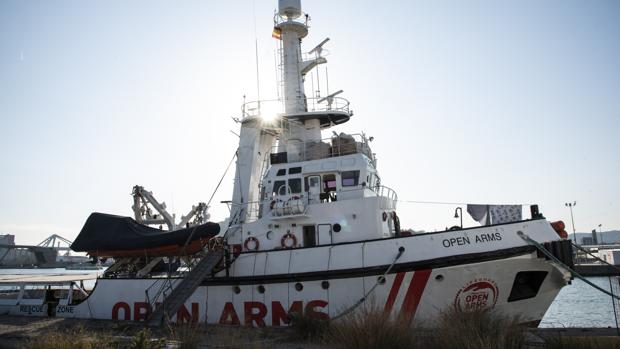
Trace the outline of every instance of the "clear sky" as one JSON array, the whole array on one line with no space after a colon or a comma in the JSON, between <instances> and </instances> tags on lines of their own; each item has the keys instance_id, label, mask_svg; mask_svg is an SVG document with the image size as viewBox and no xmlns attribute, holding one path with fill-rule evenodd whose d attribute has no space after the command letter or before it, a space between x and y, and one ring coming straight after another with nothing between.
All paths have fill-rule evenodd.
<instances>
[{"instance_id":1,"label":"clear sky","mask_svg":"<svg viewBox=\"0 0 620 349\"><path fill-rule=\"evenodd\" d=\"M405 227L434 230L457 224L453 216L456 205L422 205L403 201L429 201L475 203L538 203L548 219L571 221L565 202L576 200L575 224L578 231L589 231L602 223L603 231L620 228L620 1L523 0L515 1L359 1L305 0L302 5L312 18L310 34L304 42L306 51L328 36L330 90L343 89L356 115L337 131L364 132L372 136L383 184L395 189L402 201L397 209ZM237 126L230 117L239 116L243 95L256 99L254 40L258 37L261 98L275 98L274 47L271 31L276 0L207 1L64 1L2 0L0 8L0 233L14 233L18 243L37 243L54 232L73 240L91 211L131 215L131 187L137 183L148 188L179 217L199 201L207 201L237 147ZM230 200L233 175L231 170L214 201ZM211 211L213 218L222 219L228 213L224 205L216 204Z\"/></svg>"}]
</instances>

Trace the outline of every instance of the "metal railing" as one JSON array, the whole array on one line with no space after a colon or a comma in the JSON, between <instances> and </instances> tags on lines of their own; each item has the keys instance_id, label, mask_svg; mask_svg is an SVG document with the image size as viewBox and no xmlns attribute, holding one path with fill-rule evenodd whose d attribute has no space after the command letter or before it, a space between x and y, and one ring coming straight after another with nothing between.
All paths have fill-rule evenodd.
<instances>
[{"instance_id":1,"label":"metal railing","mask_svg":"<svg viewBox=\"0 0 620 349\"><path fill-rule=\"evenodd\" d=\"M308 97L298 102L301 109L310 113L333 112L341 112L351 115L350 107L350 103L347 99L340 97ZM263 100L246 102L242 104L242 119L253 117L262 117L265 119L277 119L284 115L284 99L276 99L274 100Z\"/></svg>"},{"instance_id":2,"label":"metal railing","mask_svg":"<svg viewBox=\"0 0 620 349\"><path fill-rule=\"evenodd\" d=\"M398 197L395 191L389 187L383 186L376 186L368 189L372 190L380 199L380 209L385 210L395 210L397 205Z\"/></svg>"},{"instance_id":3,"label":"metal railing","mask_svg":"<svg viewBox=\"0 0 620 349\"><path fill-rule=\"evenodd\" d=\"M374 162L374 157L370 148L368 140L364 134L341 134L318 141L309 141L305 142L293 140L288 140L287 153L288 153L287 160L290 163L295 162L315 160L354 154L360 153L365 155ZM274 154L278 152L278 146L273 146L270 153Z\"/></svg>"},{"instance_id":4,"label":"metal railing","mask_svg":"<svg viewBox=\"0 0 620 349\"><path fill-rule=\"evenodd\" d=\"M342 190L335 193L338 195L338 201L344 201L376 196L379 200L379 209L384 210L396 210L398 199L397 193L391 188L384 186L380 186L368 187L359 185L359 188ZM245 204L246 208L246 222L251 222L261 218L266 215L277 217L282 217L290 215L297 214L301 211L305 212L310 202L305 192L300 194L295 194L303 204L303 209L291 210L291 212L282 214L276 214L276 208L275 204L271 207L265 210L264 208L267 203L271 204L278 202L273 198L268 198L261 201L255 201ZM349 194L359 192L359 195L352 197ZM364 195L369 192L375 195Z\"/></svg>"}]
</instances>

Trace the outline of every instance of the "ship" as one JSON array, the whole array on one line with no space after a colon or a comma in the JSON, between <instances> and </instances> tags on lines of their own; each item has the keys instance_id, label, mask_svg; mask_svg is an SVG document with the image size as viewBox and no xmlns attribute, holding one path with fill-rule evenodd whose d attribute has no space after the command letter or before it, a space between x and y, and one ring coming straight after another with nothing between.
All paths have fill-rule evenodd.
<instances>
[{"instance_id":1,"label":"ship","mask_svg":"<svg viewBox=\"0 0 620 349\"><path fill-rule=\"evenodd\" d=\"M309 73L328 62L322 53L325 40L305 54L301 45L309 30L309 16L302 11L301 0L280 0L274 16L273 36L278 44L280 91L278 100L244 101L237 121L240 127L232 198L228 203L231 215L222 223L183 221L180 227L164 215L159 227L150 227L138 215L134 218L95 213L90 217L72 247L95 256L114 258L115 263L104 272L88 296L64 302L61 309L48 313L43 306L41 312L64 317L144 321L154 325L167 321L253 326L287 326L293 313L321 319L335 319L370 306L410 323L429 324L447 310L491 309L536 327L560 290L572 280L567 268L572 262L572 251L562 224L549 222L536 205L469 205L466 210L481 224L470 227L457 226L432 232L417 232L401 228L397 193L382 182L371 146L372 138L363 133L330 133L333 126L346 124L354 115L341 90L321 96L306 96L305 85ZM270 102L282 110L274 117L266 116ZM151 214L152 223L163 217ZM168 229L162 229L161 223L168 221Z\"/></svg>"}]
</instances>

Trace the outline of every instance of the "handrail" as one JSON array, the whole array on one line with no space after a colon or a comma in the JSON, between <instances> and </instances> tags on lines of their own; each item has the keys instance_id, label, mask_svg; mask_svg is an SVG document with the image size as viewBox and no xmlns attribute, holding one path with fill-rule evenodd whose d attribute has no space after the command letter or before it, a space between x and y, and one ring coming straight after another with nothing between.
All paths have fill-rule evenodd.
<instances>
[{"instance_id":1,"label":"handrail","mask_svg":"<svg viewBox=\"0 0 620 349\"><path fill-rule=\"evenodd\" d=\"M374 193L376 197L382 199L380 203L380 209L385 210L395 210L398 202L398 196L396 191L386 186L380 185L372 187L359 185L358 187L354 187L344 190L337 191L336 193L347 193L368 190ZM269 203L275 198L269 197L261 200L249 202L243 204L246 208L247 217L249 221L256 220L262 216L258 214L261 212L261 208L265 203ZM305 192L297 194L290 194L297 196L305 202L305 206L309 204L309 199ZM351 199L339 199L339 201L349 200ZM262 212L263 217L266 213ZM359 197L363 199L363 196Z\"/></svg>"},{"instance_id":2,"label":"handrail","mask_svg":"<svg viewBox=\"0 0 620 349\"><path fill-rule=\"evenodd\" d=\"M351 115L350 106L350 102L344 98L335 96L333 97L306 97L304 107L307 112L331 112L329 111L344 112ZM242 119L261 116L261 111L266 111L266 113L272 113L276 115L267 115L271 117L276 116L283 116L283 109L284 99L272 99L270 100L259 100L246 102L242 104Z\"/></svg>"},{"instance_id":3,"label":"handrail","mask_svg":"<svg viewBox=\"0 0 620 349\"><path fill-rule=\"evenodd\" d=\"M369 145L369 141L364 133L357 133L355 134L341 134L327 138L324 138L318 141L304 141L288 140L288 146L297 148L293 155L289 150L288 163L316 160L341 156L356 154L360 153L366 155L375 164L375 158ZM272 154L278 153L278 146L273 146L269 153Z\"/></svg>"}]
</instances>

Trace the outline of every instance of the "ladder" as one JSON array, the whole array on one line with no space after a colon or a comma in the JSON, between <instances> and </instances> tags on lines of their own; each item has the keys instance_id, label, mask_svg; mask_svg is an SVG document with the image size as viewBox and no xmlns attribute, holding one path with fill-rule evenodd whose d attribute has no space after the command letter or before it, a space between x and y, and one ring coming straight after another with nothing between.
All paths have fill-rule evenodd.
<instances>
[{"instance_id":1,"label":"ladder","mask_svg":"<svg viewBox=\"0 0 620 349\"><path fill-rule=\"evenodd\" d=\"M148 319L148 326L160 326L165 318L171 319L177 311L198 287L203 279L209 275L222 259L224 255L224 249L220 249L210 251L205 255L185 277L178 282L170 294L164 299L162 303L158 304Z\"/></svg>"}]
</instances>

